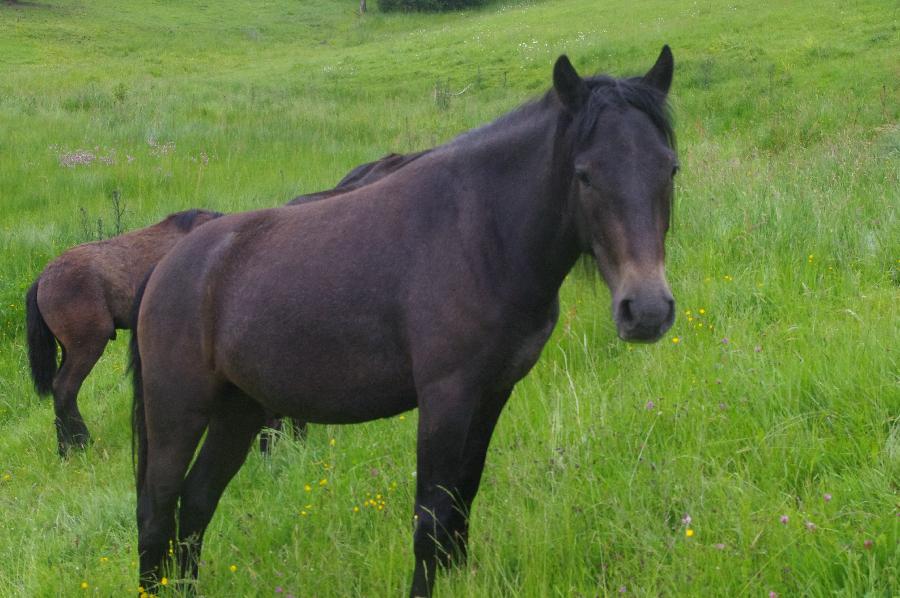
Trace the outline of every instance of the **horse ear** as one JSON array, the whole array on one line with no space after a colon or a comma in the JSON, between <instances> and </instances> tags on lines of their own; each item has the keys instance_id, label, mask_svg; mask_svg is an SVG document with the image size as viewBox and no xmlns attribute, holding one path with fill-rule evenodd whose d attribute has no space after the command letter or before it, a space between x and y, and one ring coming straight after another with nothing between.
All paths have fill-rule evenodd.
<instances>
[{"instance_id":1,"label":"horse ear","mask_svg":"<svg viewBox=\"0 0 900 598\"><path fill-rule=\"evenodd\" d=\"M553 74L554 88L559 98L565 107L571 112L576 112L584 104L589 92L587 86L578 74L566 55L561 55L557 60L554 66Z\"/></svg>"},{"instance_id":2,"label":"horse ear","mask_svg":"<svg viewBox=\"0 0 900 598\"><path fill-rule=\"evenodd\" d=\"M656 62L652 68L643 76L642 82L658 90L665 96L668 92L672 82L674 67L674 59L669 45L664 45Z\"/></svg>"}]
</instances>

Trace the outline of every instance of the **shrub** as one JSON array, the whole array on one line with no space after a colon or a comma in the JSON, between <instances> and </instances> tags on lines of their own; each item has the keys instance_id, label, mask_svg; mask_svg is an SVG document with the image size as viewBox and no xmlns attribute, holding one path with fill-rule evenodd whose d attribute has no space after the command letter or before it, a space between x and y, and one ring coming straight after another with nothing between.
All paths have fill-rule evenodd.
<instances>
[{"instance_id":1,"label":"shrub","mask_svg":"<svg viewBox=\"0 0 900 598\"><path fill-rule=\"evenodd\" d=\"M402 11L406 12L417 11L431 12L455 10L473 7L478 7L487 4L488 0L379 0L379 8L383 11Z\"/></svg>"}]
</instances>

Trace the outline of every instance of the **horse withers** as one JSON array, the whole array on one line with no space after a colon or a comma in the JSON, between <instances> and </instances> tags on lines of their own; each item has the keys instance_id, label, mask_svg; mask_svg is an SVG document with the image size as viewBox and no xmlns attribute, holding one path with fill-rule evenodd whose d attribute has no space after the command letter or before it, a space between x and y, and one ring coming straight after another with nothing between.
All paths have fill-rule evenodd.
<instances>
[{"instance_id":1,"label":"horse withers","mask_svg":"<svg viewBox=\"0 0 900 598\"><path fill-rule=\"evenodd\" d=\"M145 285L133 338L138 543L141 585L153 590L161 576L195 578L204 532L228 482L240 468L268 410L312 422L336 424L362 422L419 408L411 596L431 596L437 566L465 558L471 508L477 492L492 431L514 386L534 365L558 318L558 289L580 255L592 256L612 294L612 317L622 340L657 341L674 322L674 301L665 278L664 251L677 159L666 104L674 64L666 46L643 78L580 77L564 55L555 62L552 89L543 97L423 155L390 176L327 201L226 216L193 233L162 260ZM167 554L176 545L175 570Z\"/></svg>"},{"instance_id":2,"label":"horse withers","mask_svg":"<svg viewBox=\"0 0 900 598\"><path fill-rule=\"evenodd\" d=\"M67 251L47 265L26 294L26 321L29 363L35 388L39 395L53 395L59 454L65 456L72 448L83 447L89 440L89 431L78 409L77 396L84 381L102 354L108 341L115 338L117 329L132 329L131 314L137 289L147 274L174 245L193 229L222 214L204 210L189 210L173 214L156 224L109 239L79 245ZM391 153L375 161L357 166L346 175L334 189L296 197L287 205L296 205L328 198L378 180L421 156L424 152L405 155ZM293 432L301 436L305 430L305 424L294 419ZM264 452L272 438L264 434L259 442ZM269 419L268 426L281 430L280 419ZM57 359L57 343L63 352L60 364Z\"/></svg>"}]
</instances>

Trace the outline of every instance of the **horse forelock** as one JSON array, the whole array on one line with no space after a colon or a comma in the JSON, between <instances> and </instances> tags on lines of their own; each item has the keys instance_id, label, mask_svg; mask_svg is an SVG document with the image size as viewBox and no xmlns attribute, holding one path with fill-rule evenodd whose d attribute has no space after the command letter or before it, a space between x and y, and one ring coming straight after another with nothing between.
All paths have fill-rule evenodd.
<instances>
[{"instance_id":1,"label":"horse forelock","mask_svg":"<svg viewBox=\"0 0 900 598\"><path fill-rule=\"evenodd\" d=\"M621 107L630 106L645 114L664 137L669 147L675 151L676 142L670 106L662 93L642 82L642 78L619 79L603 75L598 75L584 79L590 91L589 99L576 122L578 140L581 141L590 136L601 114L609 107Z\"/></svg>"},{"instance_id":2,"label":"horse forelock","mask_svg":"<svg viewBox=\"0 0 900 598\"><path fill-rule=\"evenodd\" d=\"M586 142L592 133L601 114L609 107L632 107L646 115L654 126L664 137L669 148L677 154L677 146L671 109L664 94L643 82L641 77L622 79L601 75L584 79L590 90L590 96L585 107L574 124L576 128L575 136L577 143ZM671 227L674 214L674 189L669 208L669 223Z\"/></svg>"}]
</instances>

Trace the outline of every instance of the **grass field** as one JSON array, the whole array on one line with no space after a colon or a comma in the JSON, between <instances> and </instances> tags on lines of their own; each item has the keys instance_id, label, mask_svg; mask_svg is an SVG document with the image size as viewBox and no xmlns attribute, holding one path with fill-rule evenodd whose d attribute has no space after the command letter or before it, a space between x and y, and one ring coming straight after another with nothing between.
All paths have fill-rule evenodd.
<instances>
[{"instance_id":1,"label":"grass field","mask_svg":"<svg viewBox=\"0 0 900 598\"><path fill-rule=\"evenodd\" d=\"M533 372L519 384L498 426L473 516L470 564L439 579L439 596L770 596L900 596L900 123L900 8L882 0L803 2L566 0L495 4L483 10L439 15L355 15L355 0L281 0L204 2L43 0L0 8L0 596L120 596L136 591L137 572L125 333L109 349L81 391L81 408L96 440L87 451L61 463L56 454L51 404L32 393L24 347L24 292L48 261L74 244L115 233L114 194L125 203L124 228L145 226L176 210L195 207L237 211L281 204L297 194L330 187L350 168L387 152L428 148L495 117L549 88L552 60L565 51L581 71L639 75L651 65L663 43L672 45L677 66L673 90L681 163L667 268L680 314L670 334L654 346L618 342L601 280L576 270L562 289L560 323ZM313 427L305 443L284 439L269 459L253 454L227 491L208 533L199 588L201 595L396 596L407 592L412 564L410 527L416 418L415 414L353 427Z\"/></svg>"}]
</instances>

